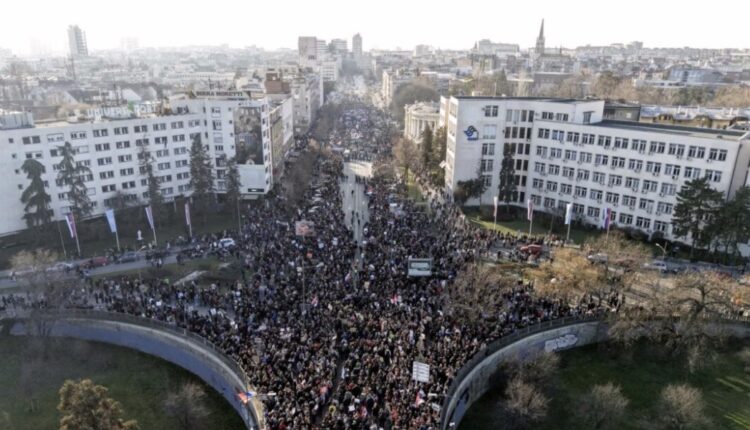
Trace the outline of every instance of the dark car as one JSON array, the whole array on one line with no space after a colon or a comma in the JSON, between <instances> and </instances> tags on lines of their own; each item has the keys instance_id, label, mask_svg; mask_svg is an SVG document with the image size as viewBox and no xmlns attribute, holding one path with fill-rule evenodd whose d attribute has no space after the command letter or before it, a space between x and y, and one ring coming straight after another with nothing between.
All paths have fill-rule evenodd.
<instances>
[{"instance_id":1,"label":"dark car","mask_svg":"<svg viewBox=\"0 0 750 430\"><path fill-rule=\"evenodd\" d=\"M93 268L105 266L105 265L109 264L109 258L105 256L95 256L90 259L87 264L88 268Z\"/></svg>"}]
</instances>

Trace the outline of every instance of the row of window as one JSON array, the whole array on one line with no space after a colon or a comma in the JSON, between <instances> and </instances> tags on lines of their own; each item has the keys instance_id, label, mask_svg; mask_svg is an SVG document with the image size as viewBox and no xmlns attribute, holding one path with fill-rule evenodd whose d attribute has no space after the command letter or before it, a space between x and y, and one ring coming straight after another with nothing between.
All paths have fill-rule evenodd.
<instances>
[{"instance_id":1,"label":"row of window","mask_svg":"<svg viewBox=\"0 0 750 430\"><path fill-rule=\"evenodd\" d=\"M608 149L612 148L625 150L629 149L640 153L659 154L664 154L673 155L681 159L685 154L689 158L702 159L706 158L706 148L701 146L670 143L655 141L650 141L617 137L613 138L610 136L573 132L567 132L567 136L564 130L552 130L544 128L539 128L537 137L544 139L549 139L561 142L566 141L575 144L581 144L596 145ZM724 149L712 148L708 150L708 160L717 161L724 161L727 159L728 151Z\"/></svg>"},{"instance_id":2,"label":"row of window","mask_svg":"<svg viewBox=\"0 0 750 430\"><path fill-rule=\"evenodd\" d=\"M64 133L52 133L46 135L47 142L50 143L62 142L66 139ZM41 143L41 135L35 135L33 136L25 136L21 138L23 144L37 144ZM87 139L87 131L72 131L70 135L71 140ZM109 129L96 129L92 131L92 136L96 138L102 137L106 137L110 135ZM114 127L112 131L114 135L128 135L130 131L127 125L122 127ZM152 131L164 131L168 128L166 123L157 123L151 125ZM144 133L148 132L148 125L137 125L133 127L133 133ZM170 123L170 128L174 130L177 129L184 129L185 125L184 121L175 121ZM188 123L188 128L200 126L200 120L190 120ZM9 143L14 143L13 138L9 138Z\"/></svg>"},{"instance_id":3,"label":"row of window","mask_svg":"<svg viewBox=\"0 0 750 430\"><path fill-rule=\"evenodd\" d=\"M659 231L664 233L668 232L670 223L658 220L654 220L645 217L635 216L631 214L614 211L610 211L610 221L615 224L623 226L634 226L640 229ZM531 195L532 200L536 206L543 207L551 210L557 208L558 211L564 211L566 206L569 202L561 200L557 201L552 198L543 198L538 195ZM573 203L573 214L580 216L586 215L590 219L601 220L603 212L601 208L594 206L585 206L581 204Z\"/></svg>"}]
</instances>

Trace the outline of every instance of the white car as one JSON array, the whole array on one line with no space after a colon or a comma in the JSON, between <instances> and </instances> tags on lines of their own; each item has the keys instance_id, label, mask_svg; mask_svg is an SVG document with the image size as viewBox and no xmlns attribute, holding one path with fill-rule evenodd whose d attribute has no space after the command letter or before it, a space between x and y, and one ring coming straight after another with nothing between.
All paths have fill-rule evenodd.
<instances>
[{"instance_id":1,"label":"white car","mask_svg":"<svg viewBox=\"0 0 750 430\"><path fill-rule=\"evenodd\" d=\"M219 241L219 247L222 248L228 248L235 247L236 245L235 240L231 238L224 238Z\"/></svg>"}]
</instances>

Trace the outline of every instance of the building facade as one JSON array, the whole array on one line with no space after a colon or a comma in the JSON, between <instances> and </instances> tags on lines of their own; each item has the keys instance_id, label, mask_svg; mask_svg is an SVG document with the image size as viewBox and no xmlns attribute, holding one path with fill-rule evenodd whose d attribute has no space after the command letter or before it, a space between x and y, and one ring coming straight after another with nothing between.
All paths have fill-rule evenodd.
<instances>
[{"instance_id":1,"label":"building facade","mask_svg":"<svg viewBox=\"0 0 750 430\"><path fill-rule=\"evenodd\" d=\"M220 193L226 190L226 163L229 158L237 157L243 197L247 198L268 192L274 185L273 169L275 163L271 131L271 107L267 98L240 91L207 91L176 97L160 113L120 118L82 119L78 121L34 124L32 119L12 122L12 126L0 128L0 140L5 148L0 153L0 164L9 174L8 180L0 184L0 189L5 195L5 209L0 215L0 234L6 234L27 228L23 219L24 208L19 198L28 185L28 180L21 167L26 159L35 159L45 167L43 178L47 192L52 198L50 205L56 220L60 220L71 210L67 195L68 187L57 179L61 152L59 147L68 142L74 147L76 162L91 169L84 179L93 207L92 216L100 216L111 204L114 197L123 194L132 202L148 202L147 181L142 169L144 153L152 160L154 170L160 182L162 195L168 202L176 197L190 195L190 147L195 138L201 141L211 160L215 180L214 189ZM279 129L282 133L282 145L287 142L293 121L289 114L291 105L281 104L283 125ZM275 153L283 155L283 149Z\"/></svg>"},{"instance_id":2,"label":"building facade","mask_svg":"<svg viewBox=\"0 0 750 430\"><path fill-rule=\"evenodd\" d=\"M452 192L463 181L476 178L478 170L488 187L481 200L487 205L498 192L504 151L512 159L516 189L512 203L523 206L530 198L535 209L561 215L568 203L572 203L575 217L580 222L593 225L603 225L604 212L609 208L612 225L634 228L650 235L657 233L670 240L675 240L671 222L677 194L686 181L707 176L713 188L720 191L728 198L741 186L745 184L750 160L750 133L726 130L710 130L619 121L603 120L604 101L560 99L452 97L441 101L440 123L447 127L446 189Z\"/></svg>"},{"instance_id":3,"label":"building facade","mask_svg":"<svg viewBox=\"0 0 750 430\"><path fill-rule=\"evenodd\" d=\"M361 35L358 33L353 36L352 41L352 52L355 58L360 58L363 54L363 50L362 39Z\"/></svg>"},{"instance_id":4,"label":"building facade","mask_svg":"<svg viewBox=\"0 0 750 430\"><path fill-rule=\"evenodd\" d=\"M88 56L88 52L86 36L85 32L77 25L72 25L67 28L69 52L72 57L84 57Z\"/></svg>"},{"instance_id":5,"label":"building facade","mask_svg":"<svg viewBox=\"0 0 750 430\"><path fill-rule=\"evenodd\" d=\"M318 61L318 50L316 37L306 37L300 36L298 39L298 43L299 63L300 67L314 67Z\"/></svg>"},{"instance_id":6,"label":"building facade","mask_svg":"<svg viewBox=\"0 0 750 430\"><path fill-rule=\"evenodd\" d=\"M438 103L421 102L404 106L405 113L404 124L404 137L411 140L416 143L421 143L422 135L425 129L429 127L434 133L438 125L440 111L440 107Z\"/></svg>"}]
</instances>

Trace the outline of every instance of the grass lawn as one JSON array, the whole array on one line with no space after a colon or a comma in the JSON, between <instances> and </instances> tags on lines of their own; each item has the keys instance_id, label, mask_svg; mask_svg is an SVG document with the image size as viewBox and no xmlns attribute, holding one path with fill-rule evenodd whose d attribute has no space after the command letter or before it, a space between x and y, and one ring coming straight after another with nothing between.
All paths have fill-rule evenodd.
<instances>
[{"instance_id":1,"label":"grass lawn","mask_svg":"<svg viewBox=\"0 0 750 430\"><path fill-rule=\"evenodd\" d=\"M143 430L178 428L178 423L163 413L163 402L167 395L190 381L203 383L187 371L154 357L128 349L104 344L68 339L47 339L47 360L42 359L40 341L0 334L0 355L3 364L0 368L0 428L51 430L59 428L59 414L56 408L59 401L58 391L66 379L91 378L95 383L108 387L110 396L121 403L127 418L136 419ZM244 428L242 421L220 395L204 384L207 395L207 406L210 412L205 429L237 430ZM28 411L32 399L36 399L36 412Z\"/></svg>"},{"instance_id":2,"label":"grass lawn","mask_svg":"<svg viewBox=\"0 0 750 430\"><path fill-rule=\"evenodd\" d=\"M426 200L419 187L414 180L415 177L411 172L407 178L406 186L407 184L407 195L410 199L416 203L421 203L426 201Z\"/></svg>"},{"instance_id":3,"label":"grass lawn","mask_svg":"<svg viewBox=\"0 0 750 430\"><path fill-rule=\"evenodd\" d=\"M465 214L471 223L487 229L495 229L502 232L515 234L519 232L526 235L529 231L529 220L498 221L494 226L492 219L488 220L481 218L479 212L476 208L462 208ZM571 228L570 237L573 242L580 244L591 238L594 238L603 233L595 230L588 230L575 228ZM546 235L549 231L549 223L539 221L532 224L532 234L539 235ZM504 209L498 208L498 212ZM565 231L564 227L561 231Z\"/></svg>"},{"instance_id":4,"label":"grass lawn","mask_svg":"<svg viewBox=\"0 0 750 430\"><path fill-rule=\"evenodd\" d=\"M623 394L630 400L628 420L623 429L643 429L645 423L653 419L654 407L662 389L669 383L686 383L702 390L707 406L707 413L713 422L711 429L750 430L750 374L744 372L742 364L736 354L741 344L738 340L726 351L721 354L716 364L693 374L688 373L684 365L684 356L671 361L658 357L653 345L640 345L634 349L632 359L606 352L596 345L574 349L562 354L562 364L547 420L534 428L543 430L562 429L576 429L576 420L570 412L575 409L575 402L595 384L610 382L621 386ZM498 428L497 402L501 399L502 393L492 392L478 402L462 422L459 430L486 430Z\"/></svg>"}]
</instances>

